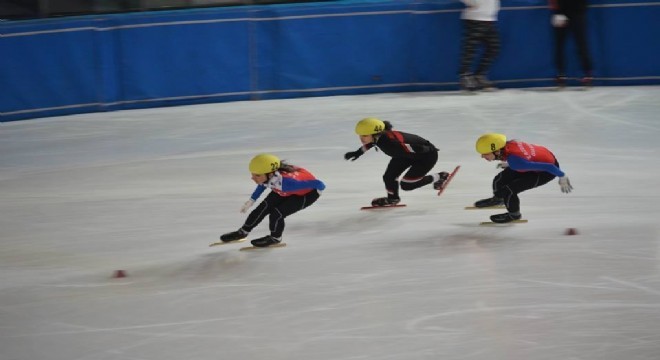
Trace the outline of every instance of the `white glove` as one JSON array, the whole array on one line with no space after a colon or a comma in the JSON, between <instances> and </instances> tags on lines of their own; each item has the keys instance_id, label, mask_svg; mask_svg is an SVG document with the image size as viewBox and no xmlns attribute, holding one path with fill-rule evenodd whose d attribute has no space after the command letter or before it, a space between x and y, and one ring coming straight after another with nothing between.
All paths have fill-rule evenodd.
<instances>
[{"instance_id":1,"label":"white glove","mask_svg":"<svg viewBox=\"0 0 660 360\"><path fill-rule=\"evenodd\" d=\"M561 14L556 14L552 16L551 22L554 27L562 27L566 26L568 22L568 18L565 15Z\"/></svg>"},{"instance_id":2,"label":"white glove","mask_svg":"<svg viewBox=\"0 0 660 360\"><path fill-rule=\"evenodd\" d=\"M496 166L496 168L500 168L504 169L509 167L508 163L503 161L503 162L498 163Z\"/></svg>"},{"instance_id":3,"label":"white glove","mask_svg":"<svg viewBox=\"0 0 660 360\"><path fill-rule=\"evenodd\" d=\"M565 193L570 193L573 188L571 184L570 183L569 178L566 176L564 176L559 178L559 184L562 192Z\"/></svg>"},{"instance_id":4,"label":"white glove","mask_svg":"<svg viewBox=\"0 0 660 360\"><path fill-rule=\"evenodd\" d=\"M241 213L245 213L250 207L252 207L255 202L255 201L251 199L247 201L246 201L244 205L241 207L240 211Z\"/></svg>"}]
</instances>

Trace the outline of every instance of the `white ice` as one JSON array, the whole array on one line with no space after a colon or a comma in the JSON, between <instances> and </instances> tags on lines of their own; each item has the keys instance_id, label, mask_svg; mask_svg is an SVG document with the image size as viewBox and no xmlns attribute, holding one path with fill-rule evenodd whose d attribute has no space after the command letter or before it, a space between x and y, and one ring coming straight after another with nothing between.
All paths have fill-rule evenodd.
<instances>
[{"instance_id":1,"label":"white ice","mask_svg":"<svg viewBox=\"0 0 660 360\"><path fill-rule=\"evenodd\" d=\"M180 360L184 359L275 360L438 360L656 360L660 358L660 162L660 87L650 87L602 87L586 91L510 90L467 96L454 93L405 93L228 103L90 114L0 124L0 360ZM219 234L237 229L246 217L237 211L254 189L246 166L251 156L268 151L310 170L328 185L318 203L288 218L284 238L288 247L251 252L238 251L245 243L209 248ZM373 150L355 162L343 161L343 153L359 148L354 123L369 115L391 121L398 130L420 134L441 149L436 171L463 167L441 198L429 187L402 193L406 208L372 212L358 210L372 199L385 194L381 176L389 157ZM530 223L496 227L478 226L494 211L463 209L478 199L490 196L491 180L498 170L473 150L477 136L493 131L551 148L576 189L563 195L556 181L521 194L522 214ZM268 234L266 220L250 236ZM126 270L127 278L112 279L115 270ZM567 228L577 228L577 236L564 235Z\"/></svg>"}]
</instances>

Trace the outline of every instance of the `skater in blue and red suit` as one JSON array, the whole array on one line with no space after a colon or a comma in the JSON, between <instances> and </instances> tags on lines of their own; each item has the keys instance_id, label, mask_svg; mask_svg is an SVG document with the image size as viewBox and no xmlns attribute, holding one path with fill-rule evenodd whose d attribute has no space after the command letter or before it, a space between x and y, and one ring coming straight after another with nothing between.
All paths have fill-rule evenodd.
<instances>
[{"instance_id":1,"label":"skater in blue and red suit","mask_svg":"<svg viewBox=\"0 0 660 360\"><path fill-rule=\"evenodd\" d=\"M438 159L438 149L429 141L417 135L393 130L391 123L374 118L366 118L359 121L356 126L355 131L359 137L362 145L358 150L346 153L343 158L353 161L362 156L365 152L374 147L391 157L390 161L383 176L387 196L378 198L372 200L372 206L391 206L400 203L398 178L405 172L400 184L402 190L409 191L433 183L435 189L440 189L444 184L448 176L448 172L426 175L435 165Z\"/></svg>"},{"instance_id":2,"label":"skater in blue and red suit","mask_svg":"<svg viewBox=\"0 0 660 360\"><path fill-rule=\"evenodd\" d=\"M490 133L480 136L476 143L476 149L483 159L490 161L503 161L499 166L504 168L493 180L492 184L494 197L480 200L475 203L475 207L481 207L506 206L507 213L490 216L491 221L498 223L507 223L521 218L519 193L546 184L556 177L559 177L559 184L562 192L569 193L573 189L568 178L560 168L557 160L553 153L543 146L531 144L516 140L507 140L505 134Z\"/></svg>"},{"instance_id":3,"label":"skater in blue and red suit","mask_svg":"<svg viewBox=\"0 0 660 360\"><path fill-rule=\"evenodd\" d=\"M250 161L249 167L251 179L258 185L248 201L241 207L240 212L245 213L251 207L268 187L272 190L266 197L248 216L244 224L239 230L224 234L220 238L224 243L244 239L265 217L269 215L269 223L270 235L265 236L251 241L252 245L256 247L265 247L280 243L285 225L284 219L290 215L306 208L316 202L326 185L306 169L285 163L276 156L271 154L259 154Z\"/></svg>"}]
</instances>

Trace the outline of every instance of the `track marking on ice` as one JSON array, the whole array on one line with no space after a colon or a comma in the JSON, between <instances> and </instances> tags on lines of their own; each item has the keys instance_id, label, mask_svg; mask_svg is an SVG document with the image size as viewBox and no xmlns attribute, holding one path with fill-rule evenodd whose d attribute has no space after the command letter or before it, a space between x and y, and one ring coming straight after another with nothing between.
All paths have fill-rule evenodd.
<instances>
[{"instance_id":1,"label":"track marking on ice","mask_svg":"<svg viewBox=\"0 0 660 360\"><path fill-rule=\"evenodd\" d=\"M606 113L599 111L604 109L600 108L595 110L591 110L587 109L586 105L581 105L585 100L576 100L570 96L567 96L563 98L565 104L571 108L586 115L590 116L595 117L600 120L606 120L610 122L626 125L633 127L641 128L656 131L660 130L657 126L653 126L639 123L632 120L628 120L609 115Z\"/></svg>"},{"instance_id":2,"label":"track marking on ice","mask_svg":"<svg viewBox=\"0 0 660 360\"><path fill-rule=\"evenodd\" d=\"M49 284L40 284L38 285L44 287L65 288L90 288L94 287L117 286L122 286L126 285L133 284L133 282L128 282L120 281L122 282L108 283L85 284L61 284L57 285Z\"/></svg>"},{"instance_id":3,"label":"track marking on ice","mask_svg":"<svg viewBox=\"0 0 660 360\"><path fill-rule=\"evenodd\" d=\"M652 294L659 295L660 295L660 291L652 289L630 282L613 278L604 276L605 277L601 277L602 279L627 286L633 288L641 290Z\"/></svg>"},{"instance_id":4,"label":"track marking on ice","mask_svg":"<svg viewBox=\"0 0 660 360\"><path fill-rule=\"evenodd\" d=\"M215 318L213 319L195 320L179 322L162 323L141 325L123 327L105 328L91 328L83 327L83 329L78 330L56 331L27 334L8 335L7 337L15 338L20 337L29 337L42 336L55 335L78 334L92 333L109 332L143 329L174 326L209 323L223 321L224 321L230 318Z\"/></svg>"},{"instance_id":5,"label":"track marking on ice","mask_svg":"<svg viewBox=\"0 0 660 360\"><path fill-rule=\"evenodd\" d=\"M601 309L632 308L652 308L650 309L660 308L660 304L637 304L615 303L587 304L566 303L564 304L543 304L515 306L503 306L495 307L481 306L477 308L472 308L445 312L419 317L408 322L405 327L407 331L432 330L434 326L424 326L423 323L436 319L451 316L458 316L479 313L493 313L514 310L533 310L533 309L558 311L564 309L596 310Z\"/></svg>"}]
</instances>

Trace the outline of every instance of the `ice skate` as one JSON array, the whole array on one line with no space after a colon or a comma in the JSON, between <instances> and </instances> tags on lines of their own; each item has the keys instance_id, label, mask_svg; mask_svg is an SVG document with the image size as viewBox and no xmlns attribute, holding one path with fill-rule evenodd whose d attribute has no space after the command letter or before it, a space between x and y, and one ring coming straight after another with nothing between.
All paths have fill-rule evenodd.
<instances>
[{"instance_id":1,"label":"ice skate","mask_svg":"<svg viewBox=\"0 0 660 360\"><path fill-rule=\"evenodd\" d=\"M376 198L372 200L371 204L375 207L382 207L396 205L400 202L400 198L396 197L383 197L379 198Z\"/></svg>"},{"instance_id":2,"label":"ice skate","mask_svg":"<svg viewBox=\"0 0 660 360\"><path fill-rule=\"evenodd\" d=\"M587 89L591 87L592 87L593 77L589 75L585 75L580 81L581 81L582 86L586 88Z\"/></svg>"},{"instance_id":3,"label":"ice skate","mask_svg":"<svg viewBox=\"0 0 660 360\"><path fill-rule=\"evenodd\" d=\"M520 220L521 219L521 215L518 211L518 213L511 213L507 212L507 213L493 215L489 217L493 223L508 223L516 220Z\"/></svg>"},{"instance_id":4,"label":"ice skate","mask_svg":"<svg viewBox=\"0 0 660 360\"><path fill-rule=\"evenodd\" d=\"M494 83L489 80L486 76L481 74L478 74L474 76L474 77L477 87L483 91L492 91L496 90Z\"/></svg>"},{"instance_id":5,"label":"ice skate","mask_svg":"<svg viewBox=\"0 0 660 360\"><path fill-rule=\"evenodd\" d=\"M460 79L460 86L462 91L469 93L473 93L480 89L479 88L477 83L473 75L469 73L464 73L466 74L461 74Z\"/></svg>"},{"instance_id":6,"label":"ice skate","mask_svg":"<svg viewBox=\"0 0 660 360\"><path fill-rule=\"evenodd\" d=\"M476 202L475 202L474 206L477 208L489 207L500 206L504 205L504 202L502 198L493 197L491 198L483 199Z\"/></svg>"},{"instance_id":7,"label":"ice skate","mask_svg":"<svg viewBox=\"0 0 660 360\"><path fill-rule=\"evenodd\" d=\"M559 90L564 89L567 85L567 77L564 75L558 75L555 79L555 81L556 85Z\"/></svg>"},{"instance_id":8,"label":"ice skate","mask_svg":"<svg viewBox=\"0 0 660 360\"><path fill-rule=\"evenodd\" d=\"M433 187L435 190L439 190L443 189L446 183L449 176L449 173L445 172L440 172L439 174L438 172L439 180L433 182Z\"/></svg>"},{"instance_id":9,"label":"ice skate","mask_svg":"<svg viewBox=\"0 0 660 360\"><path fill-rule=\"evenodd\" d=\"M232 232L227 233L220 236L220 240L224 242L228 242L237 241L243 239L249 234L242 229L239 229L239 230Z\"/></svg>"},{"instance_id":10,"label":"ice skate","mask_svg":"<svg viewBox=\"0 0 660 360\"><path fill-rule=\"evenodd\" d=\"M279 244L281 241L281 239L278 239L270 235L268 235L263 237L252 240L251 243L254 247L267 247L273 245Z\"/></svg>"}]
</instances>

